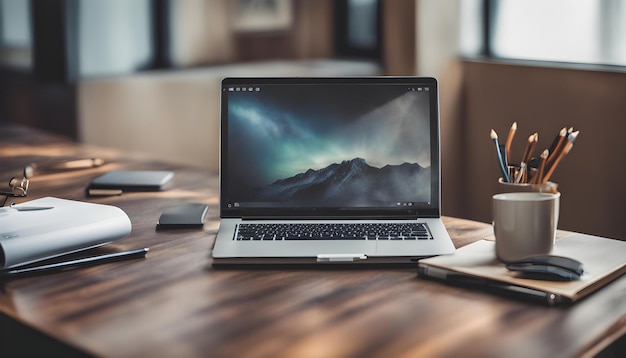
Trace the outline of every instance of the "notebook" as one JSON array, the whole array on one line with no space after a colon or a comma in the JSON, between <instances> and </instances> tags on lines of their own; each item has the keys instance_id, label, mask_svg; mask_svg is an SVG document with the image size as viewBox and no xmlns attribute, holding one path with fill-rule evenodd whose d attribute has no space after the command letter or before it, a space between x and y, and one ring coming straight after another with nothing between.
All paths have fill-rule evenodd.
<instances>
[{"instance_id":1,"label":"notebook","mask_svg":"<svg viewBox=\"0 0 626 358\"><path fill-rule=\"evenodd\" d=\"M221 85L220 186L220 226L212 252L213 264L377 264L416 263L419 258L453 253L455 248L440 218L440 160L438 86L435 78L417 77L382 77L303 78L224 78Z\"/></svg>"},{"instance_id":2,"label":"notebook","mask_svg":"<svg viewBox=\"0 0 626 358\"><path fill-rule=\"evenodd\" d=\"M495 241L481 240L460 248L452 255L429 258L419 261L418 276L434 279L453 284L471 287L526 300L537 301L548 305L571 304L600 289L626 272L626 242L585 234L568 232L557 238L552 254L576 259L582 263L584 272L580 280L566 281L555 281L536 279L525 276L521 273L507 270L504 264L497 260L495 254Z\"/></svg>"}]
</instances>

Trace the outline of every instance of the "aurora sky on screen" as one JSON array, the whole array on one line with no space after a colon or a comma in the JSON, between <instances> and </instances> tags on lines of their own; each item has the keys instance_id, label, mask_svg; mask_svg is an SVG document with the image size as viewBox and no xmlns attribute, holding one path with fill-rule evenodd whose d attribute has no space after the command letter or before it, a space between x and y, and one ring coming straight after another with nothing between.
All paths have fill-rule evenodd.
<instances>
[{"instance_id":1,"label":"aurora sky on screen","mask_svg":"<svg viewBox=\"0 0 626 358\"><path fill-rule=\"evenodd\" d=\"M430 136L428 102L428 93L408 91L406 86L325 86L322 91L314 86L298 86L284 87L265 85L258 91L229 93L228 123L229 178L237 178L235 185L241 189L261 186L311 170L319 170L334 164L362 157L371 167L381 168L387 165L416 164L424 168L430 167Z\"/></svg>"}]
</instances>

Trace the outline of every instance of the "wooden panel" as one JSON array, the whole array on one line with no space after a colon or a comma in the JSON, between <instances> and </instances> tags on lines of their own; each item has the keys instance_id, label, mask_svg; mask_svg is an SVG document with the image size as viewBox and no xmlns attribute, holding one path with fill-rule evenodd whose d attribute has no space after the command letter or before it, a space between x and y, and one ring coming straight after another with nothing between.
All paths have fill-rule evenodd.
<instances>
[{"instance_id":1,"label":"wooden panel","mask_svg":"<svg viewBox=\"0 0 626 358\"><path fill-rule=\"evenodd\" d=\"M266 32L236 33L234 37L237 50L237 61L248 61L276 59L330 58L333 54L333 38L334 32L333 20L334 12L332 0L299 0L293 2L293 20L290 29Z\"/></svg>"},{"instance_id":2,"label":"wooden panel","mask_svg":"<svg viewBox=\"0 0 626 358\"><path fill-rule=\"evenodd\" d=\"M416 2L412 0L410 1L392 1L387 0L382 2L382 39L383 61L386 75L415 75L417 70L416 61Z\"/></svg>"}]
</instances>

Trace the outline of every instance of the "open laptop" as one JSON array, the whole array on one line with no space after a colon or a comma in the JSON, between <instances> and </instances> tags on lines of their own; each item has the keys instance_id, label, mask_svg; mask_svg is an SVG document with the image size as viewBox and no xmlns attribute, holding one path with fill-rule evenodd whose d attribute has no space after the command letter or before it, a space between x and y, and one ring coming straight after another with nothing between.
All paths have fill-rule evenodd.
<instances>
[{"instance_id":1,"label":"open laptop","mask_svg":"<svg viewBox=\"0 0 626 358\"><path fill-rule=\"evenodd\" d=\"M214 265L224 264L411 263L422 257L454 253L454 246L440 218L440 159L438 89L435 78L409 77L342 77L338 78L224 78L221 85L220 226L212 254Z\"/></svg>"}]
</instances>

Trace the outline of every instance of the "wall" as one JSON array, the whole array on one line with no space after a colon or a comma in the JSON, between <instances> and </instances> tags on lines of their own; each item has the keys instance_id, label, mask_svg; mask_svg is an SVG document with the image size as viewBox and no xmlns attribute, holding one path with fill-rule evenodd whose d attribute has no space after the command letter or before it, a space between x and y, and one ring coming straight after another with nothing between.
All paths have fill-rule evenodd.
<instances>
[{"instance_id":1,"label":"wall","mask_svg":"<svg viewBox=\"0 0 626 358\"><path fill-rule=\"evenodd\" d=\"M539 138L536 153L548 147L561 128L573 126L580 134L572 150L558 167L552 178L562 192L559 228L622 239L626 239L626 187L623 183L626 176L626 142L623 138L626 131L625 113L626 73L557 68L533 67L523 65L465 62L464 66L464 129L464 160L457 164L463 166L464 175L456 179L463 195L459 200L464 203L461 216L486 222L491 222L491 195L497 191L496 181L499 176L493 145L488 136L492 127L501 137L505 137L513 121L519 124L512 151L514 157L523 151L527 137L537 131Z\"/></svg>"},{"instance_id":2,"label":"wall","mask_svg":"<svg viewBox=\"0 0 626 358\"><path fill-rule=\"evenodd\" d=\"M223 77L232 76L250 77L259 76L356 76L379 75L381 71L377 63L358 61L324 60L301 60L297 61L259 61L252 64L245 63L206 67L192 70L157 73L149 72L124 77L83 80L78 85L78 96L79 138L83 142L125 150L148 153L163 160L179 162L203 167L218 171L220 94L220 82Z\"/></svg>"}]
</instances>

